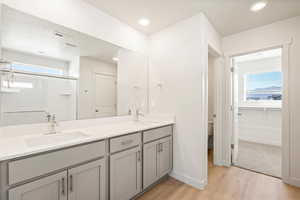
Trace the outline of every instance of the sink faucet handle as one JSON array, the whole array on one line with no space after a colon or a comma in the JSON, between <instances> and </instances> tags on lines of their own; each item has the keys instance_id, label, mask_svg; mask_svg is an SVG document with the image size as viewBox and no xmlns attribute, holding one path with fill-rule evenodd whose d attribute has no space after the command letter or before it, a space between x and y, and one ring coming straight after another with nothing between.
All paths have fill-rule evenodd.
<instances>
[{"instance_id":1,"label":"sink faucet handle","mask_svg":"<svg viewBox=\"0 0 300 200\"><path fill-rule=\"evenodd\" d=\"M136 111L136 115L139 116L144 116L144 112L143 114L138 108Z\"/></svg>"},{"instance_id":2,"label":"sink faucet handle","mask_svg":"<svg viewBox=\"0 0 300 200\"><path fill-rule=\"evenodd\" d=\"M47 123L48 122L52 121L51 120L51 114L48 112L46 112Z\"/></svg>"},{"instance_id":3,"label":"sink faucet handle","mask_svg":"<svg viewBox=\"0 0 300 200\"><path fill-rule=\"evenodd\" d=\"M55 114L53 114L52 117L51 122L53 125L54 126L58 126L59 125Z\"/></svg>"}]
</instances>

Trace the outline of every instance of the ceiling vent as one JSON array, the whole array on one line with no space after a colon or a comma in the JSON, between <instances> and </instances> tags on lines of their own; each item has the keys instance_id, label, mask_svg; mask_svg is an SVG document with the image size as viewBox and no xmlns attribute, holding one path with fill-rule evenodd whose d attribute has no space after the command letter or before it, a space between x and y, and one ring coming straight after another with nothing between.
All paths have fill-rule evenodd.
<instances>
[{"instance_id":1,"label":"ceiling vent","mask_svg":"<svg viewBox=\"0 0 300 200\"><path fill-rule=\"evenodd\" d=\"M54 33L55 36L60 38L64 38L64 34L56 31Z\"/></svg>"},{"instance_id":2,"label":"ceiling vent","mask_svg":"<svg viewBox=\"0 0 300 200\"><path fill-rule=\"evenodd\" d=\"M70 47L75 48L77 47L77 45L70 43L66 42L65 45Z\"/></svg>"}]
</instances>

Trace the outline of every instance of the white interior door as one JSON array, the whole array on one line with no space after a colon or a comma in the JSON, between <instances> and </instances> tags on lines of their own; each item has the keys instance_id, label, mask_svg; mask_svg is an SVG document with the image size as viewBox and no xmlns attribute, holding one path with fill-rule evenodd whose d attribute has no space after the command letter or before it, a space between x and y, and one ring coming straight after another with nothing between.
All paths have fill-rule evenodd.
<instances>
[{"instance_id":1,"label":"white interior door","mask_svg":"<svg viewBox=\"0 0 300 200\"><path fill-rule=\"evenodd\" d=\"M115 116L116 114L116 77L111 75L99 74L96 73L95 76L95 117L106 117Z\"/></svg>"},{"instance_id":2,"label":"white interior door","mask_svg":"<svg viewBox=\"0 0 300 200\"><path fill-rule=\"evenodd\" d=\"M232 163L235 164L237 160L238 156L238 152L239 136L238 130L239 122L239 108L238 104L239 99L238 88L238 74L237 70L239 70L235 67L235 63L233 58L232 61L232 104L232 128L233 133L232 142Z\"/></svg>"}]
</instances>

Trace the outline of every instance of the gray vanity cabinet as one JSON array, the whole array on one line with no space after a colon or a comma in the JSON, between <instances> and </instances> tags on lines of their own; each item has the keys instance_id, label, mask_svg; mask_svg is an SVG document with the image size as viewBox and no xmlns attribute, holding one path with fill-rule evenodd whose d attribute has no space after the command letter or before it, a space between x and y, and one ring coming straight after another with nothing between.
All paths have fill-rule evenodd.
<instances>
[{"instance_id":1,"label":"gray vanity cabinet","mask_svg":"<svg viewBox=\"0 0 300 200\"><path fill-rule=\"evenodd\" d=\"M96 161L85 164L68 170L68 194L69 200L106 200L106 178L105 159L101 159Z\"/></svg>"},{"instance_id":2,"label":"gray vanity cabinet","mask_svg":"<svg viewBox=\"0 0 300 200\"><path fill-rule=\"evenodd\" d=\"M143 158L143 190L157 181L157 180L166 175L171 171L172 167L172 126L167 126L169 127L164 127L147 131L144 132Z\"/></svg>"},{"instance_id":3,"label":"gray vanity cabinet","mask_svg":"<svg viewBox=\"0 0 300 200\"><path fill-rule=\"evenodd\" d=\"M157 141L152 142L145 144L144 143L143 150L143 188L145 188L152 184L153 183L158 179L158 157L159 151L158 153L159 147L159 140Z\"/></svg>"},{"instance_id":4,"label":"gray vanity cabinet","mask_svg":"<svg viewBox=\"0 0 300 200\"><path fill-rule=\"evenodd\" d=\"M77 167L71 168L63 172L34 181L21 186L19 186L13 189L9 190L9 200L82 200L86 199L91 200L106 200L106 179L105 175L106 171L105 166L105 159L101 159L81 165Z\"/></svg>"},{"instance_id":5,"label":"gray vanity cabinet","mask_svg":"<svg viewBox=\"0 0 300 200\"><path fill-rule=\"evenodd\" d=\"M158 178L160 178L170 172L170 171L172 167L172 138L170 137L166 137L168 138L164 138L159 141L158 154Z\"/></svg>"},{"instance_id":6,"label":"gray vanity cabinet","mask_svg":"<svg viewBox=\"0 0 300 200\"><path fill-rule=\"evenodd\" d=\"M141 156L141 148L139 147L134 148L117 153L110 156L110 200L129 200L140 192L141 192L141 169L142 165Z\"/></svg>"},{"instance_id":7,"label":"gray vanity cabinet","mask_svg":"<svg viewBox=\"0 0 300 200\"><path fill-rule=\"evenodd\" d=\"M146 188L155 182L160 178L164 176L170 172L172 168L172 137L168 137L159 140L145 144L144 143L143 152L143 186L144 190Z\"/></svg>"},{"instance_id":8,"label":"gray vanity cabinet","mask_svg":"<svg viewBox=\"0 0 300 200\"><path fill-rule=\"evenodd\" d=\"M67 200L67 171L65 171L60 173L40 179L36 181L28 183L24 185L17 187L13 189L9 190L9 200Z\"/></svg>"}]
</instances>

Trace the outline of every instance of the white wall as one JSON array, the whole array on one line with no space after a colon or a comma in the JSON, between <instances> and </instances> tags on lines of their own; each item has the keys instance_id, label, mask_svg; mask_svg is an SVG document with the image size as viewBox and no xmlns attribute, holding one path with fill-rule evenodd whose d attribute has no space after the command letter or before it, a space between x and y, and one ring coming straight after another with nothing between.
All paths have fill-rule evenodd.
<instances>
[{"instance_id":1,"label":"white wall","mask_svg":"<svg viewBox=\"0 0 300 200\"><path fill-rule=\"evenodd\" d=\"M10 7L26 13L65 27L70 28L108 42L110 42L121 47L137 51L145 52L147 47L147 37L129 26L112 17L98 9L81 0L53 0L49 1L33 0L19 1L21 0L1 0L0 2Z\"/></svg>"},{"instance_id":2,"label":"white wall","mask_svg":"<svg viewBox=\"0 0 300 200\"><path fill-rule=\"evenodd\" d=\"M113 64L104 62L102 61L87 57L80 57L80 72L79 83L78 106L78 119L94 118L95 116L96 103L95 102L96 98L95 77L95 73L99 73L108 74L115 76L117 76L117 64Z\"/></svg>"},{"instance_id":3,"label":"white wall","mask_svg":"<svg viewBox=\"0 0 300 200\"><path fill-rule=\"evenodd\" d=\"M238 131L240 140L270 145L281 146L281 110L276 108L275 109L267 108L269 109L257 108L238 108L241 115L239 118Z\"/></svg>"},{"instance_id":4,"label":"white wall","mask_svg":"<svg viewBox=\"0 0 300 200\"><path fill-rule=\"evenodd\" d=\"M208 30L213 31L207 28L207 21L203 14L199 14L167 28L151 36L149 49L150 53L149 85L150 87L150 112L157 112L170 113L176 115L176 125L174 131L174 169L171 175L184 182L192 185L198 188L202 188L206 185L207 179L207 77L208 55L208 45L209 39L212 44L217 44L220 40L212 42L213 38L206 38Z\"/></svg>"},{"instance_id":5,"label":"white wall","mask_svg":"<svg viewBox=\"0 0 300 200\"><path fill-rule=\"evenodd\" d=\"M290 127L290 135L291 139L289 145L289 149L287 157L290 158L288 173L287 182L300 186L300 144L300 135L298 134L300 131L300 125L298 117L300 114L300 109L298 105L300 101L300 88L299 90L300 81L299 77L300 71L300 59L299 55L300 49L300 17L296 17L287 20L281 21L268 25L236 34L223 38L223 49L225 53L229 55L232 54L243 53L253 51L272 46L280 45L289 41L293 38L292 43L289 49L289 89Z\"/></svg>"},{"instance_id":6,"label":"white wall","mask_svg":"<svg viewBox=\"0 0 300 200\"><path fill-rule=\"evenodd\" d=\"M213 55L214 56L221 56L222 54L222 44L221 35L220 35L209 21L205 15L203 15L202 20L202 27L203 25L206 40L209 46L209 50Z\"/></svg>"},{"instance_id":7,"label":"white wall","mask_svg":"<svg viewBox=\"0 0 300 200\"><path fill-rule=\"evenodd\" d=\"M117 107L118 115L128 115L129 110L133 110L131 111L134 112L135 107L139 109L143 112L148 112L148 57L142 54L135 52L123 49L119 50L118 59L119 57L118 65L117 88L118 92L117 99Z\"/></svg>"}]
</instances>

